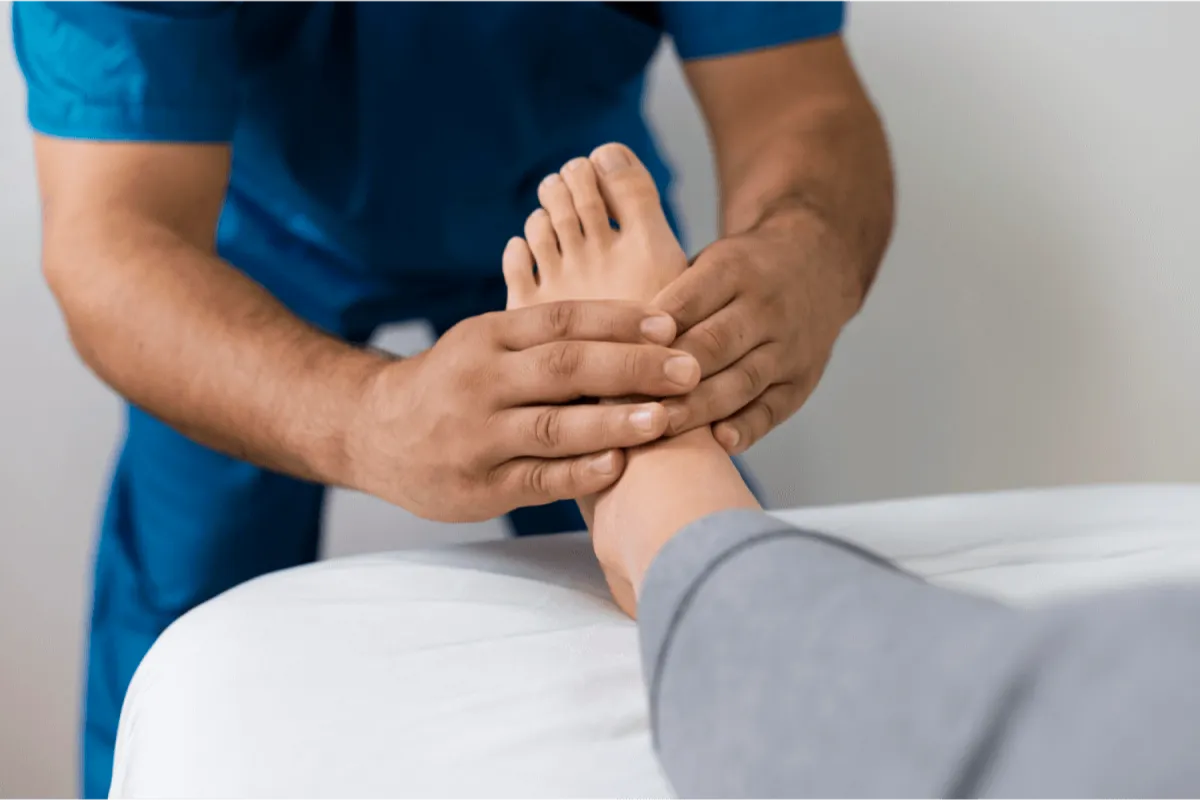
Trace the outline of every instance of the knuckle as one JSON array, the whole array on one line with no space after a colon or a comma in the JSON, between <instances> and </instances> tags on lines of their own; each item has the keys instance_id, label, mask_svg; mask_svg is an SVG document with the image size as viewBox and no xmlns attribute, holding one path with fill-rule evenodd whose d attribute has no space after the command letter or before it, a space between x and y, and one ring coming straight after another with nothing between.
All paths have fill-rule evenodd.
<instances>
[{"instance_id":1,"label":"knuckle","mask_svg":"<svg viewBox=\"0 0 1200 800\"><path fill-rule=\"evenodd\" d=\"M456 461L461 464L459 472L464 475L477 475L489 472L500 458L500 443L503 439L503 430L498 414L488 414L478 432L479 436L464 436L460 434L458 438L466 443L460 449Z\"/></svg>"},{"instance_id":2,"label":"knuckle","mask_svg":"<svg viewBox=\"0 0 1200 800\"><path fill-rule=\"evenodd\" d=\"M707 263L713 265L718 268L713 269L714 279L720 281L722 285L728 286L737 283L754 265L743 247L727 239L715 242L703 251Z\"/></svg>"},{"instance_id":3,"label":"knuckle","mask_svg":"<svg viewBox=\"0 0 1200 800\"><path fill-rule=\"evenodd\" d=\"M540 461L529 464L529 468L524 475L526 486L530 493L537 494L541 494L542 490L546 485L546 464Z\"/></svg>"},{"instance_id":4,"label":"knuckle","mask_svg":"<svg viewBox=\"0 0 1200 800\"><path fill-rule=\"evenodd\" d=\"M760 411L758 417L761 423L758 430L762 432L769 431L777 425L779 420L778 415L772 403L762 401L759 405Z\"/></svg>"},{"instance_id":5,"label":"knuckle","mask_svg":"<svg viewBox=\"0 0 1200 800\"><path fill-rule=\"evenodd\" d=\"M560 409L553 407L541 410L536 416L533 431L534 438L544 449L552 449L558 446L561 441L562 429L562 415Z\"/></svg>"},{"instance_id":6,"label":"knuckle","mask_svg":"<svg viewBox=\"0 0 1200 800\"><path fill-rule=\"evenodd\" d=\"M655 303L659 309L676 319L689 317L689 298L678 285L678 280L667 285L655 298Z\"/></svg>"},{"instance_id":7,"label":"knuckle","mask_svg":"<svg viewBox=\"0 0 1200 800\"><path fill-rule=\"evenodd\" d=\"M762 333L763 321L759 314L740 313L730 321L727 327L727 338L735 342L737 347L744 352L749 350L762 339Z\"/></svg>"},{"instance_id":8,"label":"knuckle","mask_svg":"<svg viewBox=\"0 0 1200 800\"><path fill-rule=\"evenodd\" d=\"M502 489L513 484L516 472L510 463L491 464L476 476L472 476L471 484L477 483L490 490Z\"/></svg>"},{"instance_id":9,"label":"knuckle","mask_svg":"<svg viewBox=\"0 0 1200 800\"><path fill-rule=\"evenodd\" d=\"M704 304L702 295L696 292L689 287L685 287L672 294L669 299L673 302L673 307L677 310L676 315L689 319L694 319L699 317Z\"/></svg>"},{"instance_id":10,"label":"knuckle","mask_svg":"<svg viewBox=\"0 0 1200 800\"><path fill-rule=\"evenodd\" d=\"M747 402L744 397L735 395L733 391L723 391L715 386L713 390L706 395L704 408L706 415L715 420L728 416L745 407Z\"/></svg>"},{"instance_id":11,"label":"knuckle","mask_svg":"<svg viewBox=\"0 0 1200 800\"><path fill-rule=\"evenodd\" d=\"M761 271L759 259L755 259L745 246L733 246L723 250L721 258L725 274L732 279L747 275L756 275Z\"/></svg>"},{"instance_id":12,"label":"knuckle","mask_svg":"<svg viewBox=\"0 0 1200 800\"><path fill-rule=\"evenodd\" d=\"M578 311L578 307L570 303L559 302L547 307L546 318L547 330L557 339L567 338L575 328Z\"/></svg>"},{"instance_id":13,"label":"knuckle","mask_svg":"<svg viewBox=\"0 0 1200 800\"><path fill-rule=\"evenodd\" d=\"M703 325L695 328L694 342L703 355L710 360L718 359L723 351L723 338L713 325Z\"/></svg>"},{"instance_id":14,"label":"knuckle","mask_svg":"<svg viewBox=\"0 0 1200 800\"><path fill-rule=\"evenodd\" d=\"M589 195L576 200L575 205L580 214L589 215L597 215L601 213L607 213L603 205L597 197Z\"/></svg>"},{"instance_id":15,"label":"knuckle","mask_svg":"<svg viewBox=\"0 0 1200 800\"><path fill-rule=\"evenodd\" d=\"M566 342L558 344L550 348L546 356L544 368L547 373L557 378L568 378L574 376L581 366L583 357L581 348L575 343Z\"/></svg>"},{"instance_id":16,"label":"knuckle","mask_svg":"<svg viewBox=\"0 0 1200 800\"><path fill-rule=\"evenodd\" d=\"M628 322L628 318L622 315L619 310L612 313L606 313L602 315L600 327L604 339L610 341L619 341L627 337L625 330ZM633 326L635 331L637 326Z\"/></svg>"},{"instance_id":17,"label":"knuckle","mask_svg":"<svg viewBox=\"0 0 1200 800\"><path fill-rule=\"evenodd\" d=\"M458 486L460 492L466 487L471 485L479 479L486 483L492 479L494 466L493 459L488 458L479 452L466 454L461 460L460 465L453 473L452 483Z\"/></svg>"},{"instance_id":18,"label":"knuckle","mask_svg":"<svg viewBox=\"0 0 1200 800\"><path fill-rule=\"evenodd\" d=\"M775 414L780 424L801 408L809 396L810 388L797 384L786 384L779 392L774 404Z\"/></svg>"},{"instance_id":19,"label":"knuckle","mask_svg":"<svg viewBox=\"0 0 1200 800\"><path fill-rule=\"evenodd\" d=\"M500 312L488 312L481 315L465 319L452 326L441 338L452 335L458 338L462 338L468 341L484 341L490 343L498 337L502 328L508 320Z\"/></svg>"},{"instance_id":20,"label":"knuckle","mask_svg":"<svg viewBox=\"0 0 1200 800\"><path fill-rule=\"evenodd\" d=\"M637 348L630 348L624 352L622 359L622 373L632 379L636 379L644 373L649 371L645 362L643 351Z\"/></svg>"},{"instance_id":21,"label":"knuckle","mask_svg":"<svg viewBox=\"0 0 1200 800\"><path fill-rule=\"evenodd\" d=\"M718 387L714 387L711 383L703 383L689 395L685 399L684 406L688 411L690 416L711 422L717 418L724 415L724 408L727 404L725 397Z\"/></svg>"},{"instance_id":22,"label":"knuckle","mask_svg":"<svg viewBox=\"0 0 1200 800\"><path fill-rule=\"evenodd\" d=\"M488 378L486 365L468 362L460 366L453 378L455 386L461 396L466 397L473 396L478 387L485 387L490 385Z\"/></svg>"},{"instance_id":23,"label":"knuckle","mask_svg":"<svg viewBox=\"0 0 1200 800\"><path fill-rule=\"evenodd\" d=\"M752 360L748 360L741 367L740 371L742 383L742 390L745 395L752 396L759 394L765 387L765 374L761 367Z\"/></svg>"},{"instance_id":24,"label":"knuckle","mask_svg":"<svg viewBox=\"0 0 1200 800\"><path fill-rule=\"evenodd\" d=\"M550 468L548 462L539 460L531 463L529 467L525 472L525 485L527 490L535 495L543 495L547 493L550 485Z\"/></svg>"},{"instance_id":25,"label":"knuckle","mask_svg":"<svg viewBox=\"0 0 1200 800\"><path fill-rule=\"evenodd\" d=\"M477 479L472 475L455 474L449 481L452 487L453 496L465 498L469 498L474 496L478 493ZM484 482L486 483L488 479L485 477Z\"/></svg>"},{"instance_id":26,"label":"knuckle","mask_svg":"<svg viewBox=\"0 0 1200 800\"><path fill-rule=\"evenodd\" d=\"M764 317L773 318L789 315L791 303L787 292L766 292L759 297L758 300L764 312Z\"/></svg>"},{"instance_id":27,"label":"knuckle","mask_svg":"<svg viewBox=\"0 0 1200 800\"><path fill-rule=\"evenodd\" d=\"M587 468L584 459L580 458L573 461L565 472L564 479L568 485L564 485L565 493L570 496L577 496L591 493L599 486L603 485L598 475Z\"/></svg>"}]
</instances>

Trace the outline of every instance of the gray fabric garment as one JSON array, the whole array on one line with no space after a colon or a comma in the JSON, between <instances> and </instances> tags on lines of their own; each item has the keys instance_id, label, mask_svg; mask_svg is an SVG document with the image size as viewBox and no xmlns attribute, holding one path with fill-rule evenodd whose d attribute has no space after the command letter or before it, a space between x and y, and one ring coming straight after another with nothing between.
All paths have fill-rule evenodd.
<instances>
[{"instance_id":1,"label":"gray fabric garment","mask_svg":"<svg viewBox=\"0 0 1200 800\"><path fill-rule=\"evenodd\" d=\"M760 512L730 511L710 516L684 530L665 546L649 570L639 608L641 642L656 747L664 769L678 795L739 797L1200 796L1200 587L1166 587L1128 592L1035 610L1014 609L988 600L932 586L849 544L790 527Z\"/></svg>"}]
</instances>

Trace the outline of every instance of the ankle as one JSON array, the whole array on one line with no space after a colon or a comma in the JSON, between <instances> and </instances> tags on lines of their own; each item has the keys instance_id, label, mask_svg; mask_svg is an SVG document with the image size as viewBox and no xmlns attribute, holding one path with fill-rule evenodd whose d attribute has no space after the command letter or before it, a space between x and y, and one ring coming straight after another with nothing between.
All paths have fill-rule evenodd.
<instances>
[{"instance_id":1,"label":"ankle","mask_svg":"<svg viewBox=\"0 0 1200 800\"><path fill-rule=\"evenodd\" d=\"M663 440L629 450L625 471L613 487L596 498L589 525L598 557L610 568L620 572L638 593L645 572L663 545L691 523L714 512L738 508L761 508L723 447L714 439L710 427L706 426Z\"/></svg>"}]
</instances>

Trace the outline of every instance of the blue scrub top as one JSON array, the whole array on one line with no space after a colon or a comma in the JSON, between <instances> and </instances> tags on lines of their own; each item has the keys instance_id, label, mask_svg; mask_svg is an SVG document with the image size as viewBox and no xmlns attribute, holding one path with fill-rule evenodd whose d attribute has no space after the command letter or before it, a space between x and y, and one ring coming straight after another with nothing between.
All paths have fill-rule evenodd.
<instances>
[{"instance_id":1,"label":"blue scrub top","mask_svg":"<svg viewBox=\"0 0 1200 800\"><path fill-rule=\"evenodd\" d=\"M663 34L670 35L683 59L711 57L833 34L840 30L845 12L841 3L772 2L591 3L86 3L20 2L12 4L15 49L28 86L28 116L34 129L50 136L100 140L233 143L230 204L241 204L269 226L238 226L226 236L277 236L323 253L353 271L375 275L437 273L498 274L498 255L535 206L538 180L567 160L609 140L623 141L643 156L664 191L670 179L641 114L645 69Z\"/></svg>"}]
</instances>

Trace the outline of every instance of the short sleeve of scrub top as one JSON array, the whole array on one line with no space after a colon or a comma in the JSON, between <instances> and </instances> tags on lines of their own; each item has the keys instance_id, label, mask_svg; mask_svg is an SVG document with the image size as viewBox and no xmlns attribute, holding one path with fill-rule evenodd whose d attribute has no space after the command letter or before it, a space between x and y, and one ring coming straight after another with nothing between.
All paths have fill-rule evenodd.
<instances>
[{"instance_id":1,"label":"short sleeve of scrub top","mask_svg":"<svg viewBox=\"0 0 1200 800\"><path fill-rule=\"evenodd\" d=\"M660 4L664 30L672 38L681 59L697 59L732 54L833 35L841 31L845 16L845 4L840 2L747 2L665 2Z\"/></svg>"},{"instance_id":2,"label":"short sleeve of scrub top","mask_svg":"<svg viewBox=\"0 0 1200 800\"><path fill-rule=\"evenodd\" d=\"M201 142L227 142L232 139L238 111L238 70L235 34L236 7L230 3L192 3L18 2L12 4L13 40L17 58L28 84L28 120L36 131L56 137L98 140Z\"/></svg>"}]
</instances>

